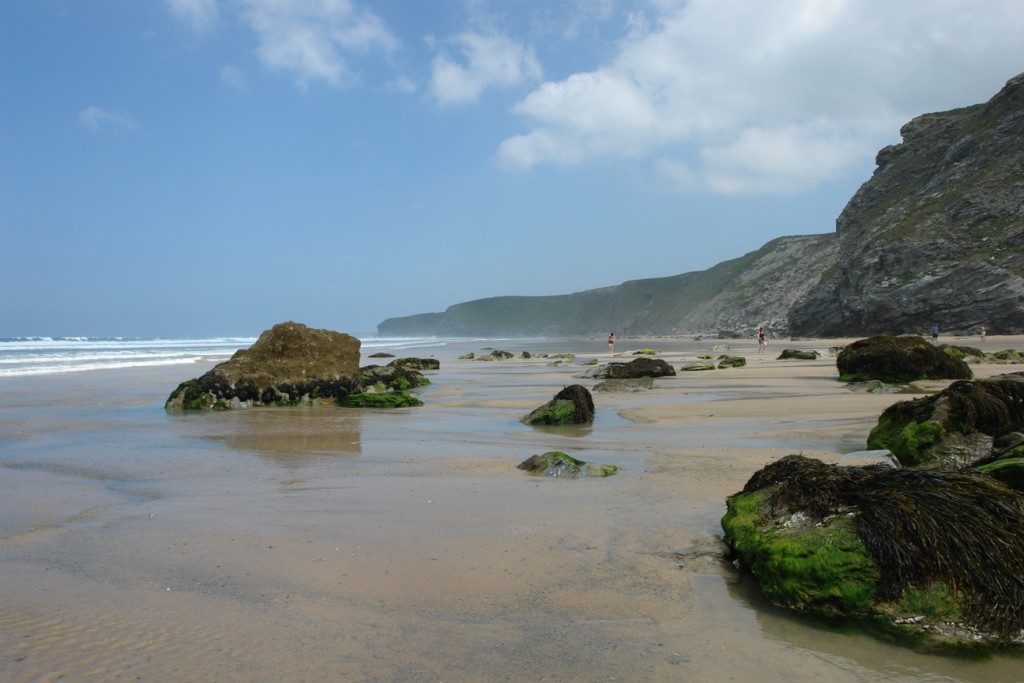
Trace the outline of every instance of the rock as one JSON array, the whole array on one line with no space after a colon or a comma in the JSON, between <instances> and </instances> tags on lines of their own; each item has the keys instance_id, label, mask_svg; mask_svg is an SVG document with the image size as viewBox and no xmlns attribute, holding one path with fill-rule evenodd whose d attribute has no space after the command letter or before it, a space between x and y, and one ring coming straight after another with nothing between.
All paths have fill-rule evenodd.
<instances>
[{"instance_id":1,"label":"rock","mask_svg":"<svg viewBox=\"0 0 1024 683\"><path fill-rule=\"evenodd\" d=\"M720 355L717 359L717 368L729 368L744 367L746 364L746 359L743 357L727 355Z\"/></svg>"},{"instance_id":2,"label":"rock","mask_svg":"<svg viewBox=\"0 0 1024 683\"><path fill-rule=\"evenodd\" d=\"M237 351L229 360L219 364L200 377L180 384L164 404L168 410L204 410L266 405L293 405L298 403L342 398L361 390L359 379L360 341L350 335L322 329L313 329L299 323L288 322L275 325L263 333L250 348Z\"/></svg>"},{"instance_id":3,"label":"rock","mask_svg":"<svg viewBox=\"0 0 1024 683\"><path fill-rule=\"evenodd\" d=\"M538 455L534 455L519 464L517 468L533 474L562 478L605 477L613 475L621 470L617 465L602 465L584 462L559 451L553 451Z\"/></svg>"},{"instance_id":4,"label":"rock","mask_svg":"<svg viewBox=\"0 0 1024 683\"><path fill-rule=\"evenodd\" d=\"M968 358L983 358L985 354L979 349L973 347L945 344L939 344L938 348L956 358L964 360Z\"/></svg>"},{"instance_id":5,"label":"rock","mask_svg":"<svg viewBox=\"0 0 1024 683\"><path fill-rule=\"evenodd\" d=\"M593 387L593 391L600 392L618 393L647 391L653 388L653 378L647 377L640 378L618 379L609 379L599 383Z\"/></svg>"},{"instance_id":6,"label":"rock","mask_svg":"<svg viewBox=\"0 0 1024 683\"><path fill-rule=\"evenodd\" d=\"M940 472L881 466L839 467L791 454L755 473L740 492L727 499L727 512L721 523L740 568L753 574L764 596L774 605L802 613L855 620L917 647L975 648L1024 644L1024 580L1019 569L1024 563L1024 497L988 476L970 472Z\"/></svg>"},{"instance_id":7,"label":"rock","mask_svg":"<svg viewBox=\"0 0 1024 683\"><path fill-rule=\"evenodd\" d=\"M336 404L342 407L353 408L393 408L422 406L423 402L417 398L412 396L407 391L389 391L381 393L371 392L352 394L335 400Z\"/></svg>"},{"instance_id":8,"label":"rock","mask_svg":"<svg viewBox=\"0 0 1024 683\"><path fill-rule=\"evenodd\" d=\"M571 385L564 388L548 403L536 409L523 419L524 423L532 425L543 424L588 424L593 422L595 411L593 400L589 391L581 385Z\"/></svg>"},{"instance_id":9,"label":"rock","mask_svg":"<svg viewBox=\"0 0 1024 683\"><path fill-rule=\"evenodd\" d=\"M403 358L394 360L389 363L389 366L400 366L417 370L440 370L440 361L434 358L411 358Z\"/></svg>"},{"instance_id":10,"label":"rock","mask_svg":"<svg viewBox=\"0 0 1024 683\"><path fill-rule=\"evenodd\" d=\"M995 352L983 355L983 362L995 364L1017 364L1024 363L1024 358L1017 350L1007 349L1007 350Z\"/></svg>"},{"instance_id":11,"label":"rock","mask_svg":"<svg viewBox=\"0 0 1024 683\"><path fill-rule=\"evenodd\" d=\"M631 355L648 355L648 356L657 354L657 352L651 349L639 349L641 350L634 351Z\"/></svg>"},{"instance_id":12,"label":"rock","mask_svg":"<svg viewBox=\"0 0 1024 683\"><path fill-rule=\"evenodd\" d=\"M367 393L385 393L389 391L404 391L429 384L431 382L414 367L392 363L387 366L368 365L360 368L360 382Z\"/></svg>"},{"instance_id":13,"label":"rock","mask_svg":"<svg viewBox=\"0 0 1024 683\"><path fill-rule=\"evenodd\" d=\"M368 356L371 358L395 358L394 354L386 352L378 352Z\"/></svg>"},{"instance_id":14,"label":"rock","mask_svg":"<svg viewBox=\"0 0 1024 683\"><path fill-rule=\"evenodd\" d=\"M717 367L713 360L705 359L700 360L686 361L681 363L679 370L682 372L691 372L711 370L715 370Z\"/></svg>"},{"instance_id":15,"label":"rock","mask_svg":"<svg viewBox=\"0 0 1024 683\"><path fill-rule=\"evenodd\" d=\"M976 467L978 471L999 481L1018 492L1024 492L1024 457L1013 457L999 460Z\"/></svg>"},{"instance_id":16,"label":"rock","mask_svg":"<svg viewBox=\"0 0 1024 683\"><path fill-rule=\"evenodd\" d=\"M641 357L627 363L613 362L597 368L584 374L584 377L604 379L625 379L629 378L673 376L677 373L665 360Z\"/></svg>"},{"instance_id":17,"label":"rock","mask_svg":"<svg viewBox=\"0 0 1024 683\"><path fill-rule=\"evenodd\" d=\"M893 404L883 412L868 438L868 448L888 448L904 466L926 466L941 469L956 469L979 461L992 459L995 438L1024 430L1024 373L1015 373L989 379L955 382L938 394Z\"/></svg>"},{"instance_id":18,"label":"rock","mask_svg":"<svg viewBox=\"0 0 1024 683\"><path fill-rule=\"evenodd\" d=\"M1024 160L1024 75L1018 75L986 103L917 117L900 130L904 142L879 151L874 175L856 192L835 223L839 249L831 262L821 261L816 284L791 307L788 320L791 333L815 337L834 337L887 332L920 333L938 322L944 330L971 330L983 322L994 335L1024 329L1024 269L1024 234L1021 230L1021 210L1024 188L1019 171Z\"/></svg>"},{"instance_id":19,"label":"rock","mask_svg":"<svg viewBox=\"0 0 1024 683\"><path fill-rule=\"evenodd\" d=\"M968 365L961 360L951 356L919 336L900 336L878 335L849 344L839 354L836 362L841 382L878 380L889 383L905 383L923 379L970 379L973 375Z\"/></svg>"},{"instance_id":20,"label":"rock","mask_svg":"<svg viewBox=\"0 0 1024 683\"><path fill-rule=\"evenodd\" d=\"M799 360L815 360L820 357L820 353L816 351L812 350L784 349L777 359L780 360L788 360L792 359Z\"/></svg>"}]
</instances>

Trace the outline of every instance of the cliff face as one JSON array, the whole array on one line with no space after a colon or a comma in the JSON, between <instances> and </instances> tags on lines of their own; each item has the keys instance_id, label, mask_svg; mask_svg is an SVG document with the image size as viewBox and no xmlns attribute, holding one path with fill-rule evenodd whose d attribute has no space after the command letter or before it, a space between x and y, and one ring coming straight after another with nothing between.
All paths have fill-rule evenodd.
<instances>
[{"instance_id":1,"label":"cliff face","mask_svg":"<svg viewBox=\"0 0 1024 683\"><path fill-rule=\"evenodd\" d=\"M444 312L388 319L377 327L381 335L503 336L601 334L664 334L731 330L747 334L762 324L779 335L854 336L882 333L925 332L935 323L945 332L972 331L984 323L992 333L1024 333L1024 73L984 104L916 118L902 128L903 143L880 150L874 175L856 193L836 221L836 233L775 239L756 251L701 272L627 282L617 286L559 296L539 297L499 297L453 305Z\"/></svg>"},{"instance_id":2,"label":"cliff face","mask_svg":"<svg viewBox=\"0 0 1024 683\"><path fill-rule=\"evenodd\" d=\"M796 301L789 316L789 328L795 334L822 336L926 331L933 323L951 331L969 331L984 323L995 334L1024 331L1024 111L1024 78L1023 74L1009 81L1004 89L985 104L916 118L901 129L903 143L880 150L874 175L857 192L837 220L838 259L806 296Z\"/></svg>"}]
</instances>

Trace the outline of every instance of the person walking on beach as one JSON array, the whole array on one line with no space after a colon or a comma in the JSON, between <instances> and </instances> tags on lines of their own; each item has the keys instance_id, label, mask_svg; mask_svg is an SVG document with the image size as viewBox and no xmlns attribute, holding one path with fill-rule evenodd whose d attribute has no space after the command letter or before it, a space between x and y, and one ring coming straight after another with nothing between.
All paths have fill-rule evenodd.
<instances>
[{"instance_id":1,"label":"person walking on beach","mask_svg":"<svg viewBox=\"0 0 1024 683\"><path fill-rule=\"evenodd\" d=\"M933 324L931 328L931 334L933 343L937 343L938 338L939 334L939 328L938 324Z\"/></svg>"},{"instance_id":2,"label":"person walking on beach","mask_svg":"<svg viewBox=\"0 0 1024 683\"><path fill-rule=\"evenodd\" d=\"M981 325L980 328L980 341L983 342L985 341L986 335L987 330L985 325Z\"/></svg>"},{"instance_id":3,"label":"person walking on beach","mask_svg":"<svg viewBox=\"0 0 1024 683\"><path fill-rule=\"evenodd\" d=\"M758 353L762 354L766 351L767 345L765 334L763 326L758 328L757 334L758 346Z\"/></svg>"},{"instance_id":4,"label":"person walking on beach","mask_svg":"<svg viewBox=\"0 0 1024 683\"><path fill-rule=\"evenodd\" d=\"M614 355L614 350L615 336L613 331L608 338L608 351L610 355Z\"/></svg>"}]
</instances>

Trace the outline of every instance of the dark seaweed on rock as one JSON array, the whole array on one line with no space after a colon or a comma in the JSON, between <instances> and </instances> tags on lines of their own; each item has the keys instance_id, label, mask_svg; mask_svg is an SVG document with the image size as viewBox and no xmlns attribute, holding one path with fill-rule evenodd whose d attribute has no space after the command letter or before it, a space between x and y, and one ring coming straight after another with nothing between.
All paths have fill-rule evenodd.
<instances>
[{"instance_id":1,"label":"dark seaweed on rock","mask_svg":"<svg viewBox=\"0 0 1024 683\"><path fill-rule=\"evenodd\" d=\"M987 476L970 472L950 472L871 466L860 468L834 466L792 454L756 472L742 492L749 493L779 484L770 501L773 510L804 511L819 518L839 514L854 513L857 533L880 570L879 600L895 600L910 586L926 587L933 581L945 583L964 603L967 620L1008 640L1020 634L1024 621L1024 497Z\"/></svg>"},{"instance_id":2,"label":"dark seaweed on rock","mask_svg":"<svg viewBox=\"0 0 1024 683\"><path fill-rule=\"evenodd\" d=\"M581 385L576 384L565 387L554 397L553 401L568 400L573 402L575 408L573 418L574 423L579 424L592 423L594 419L595 409L593 399L589 391Z\"/></svg>"},{"instance_id":3,"label":"dark seaweed on rock","mask_svg":"<svg viewBox=\"0 0 1024 683\"><path fill-rule=\"evenodd\" d=\"M964 433L980 432L994 436L999 436L1024 427L1024 375L1014 374L977 382L969 381L954 382L946 391L950 399L950 427Z\"/></svg>"},{"instance_id":4,"label":"dark seaweed on rock","mask_svg":"<svg viewBox=\"0 0 1024 683\"><path fill-rule=\"evenodd\" d=\"M854 342L843 349L839 354L836 361L841 381L865 381L875 379L887 382L909 382L922 379L972 379L972 372L965 362L943 351L919 336L900 336L878 335Z\"/></svg>"}]
</instances>

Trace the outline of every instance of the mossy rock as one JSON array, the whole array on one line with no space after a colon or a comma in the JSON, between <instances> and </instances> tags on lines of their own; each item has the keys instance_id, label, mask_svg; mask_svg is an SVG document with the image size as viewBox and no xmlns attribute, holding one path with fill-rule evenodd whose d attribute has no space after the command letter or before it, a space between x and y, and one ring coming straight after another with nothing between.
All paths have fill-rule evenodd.
<instances>
[{"instance_id":1,"label":"mossy rock","mask_svg":"<svg viewBox=\"0 0 1024 683\"><path fill-rule=\"evenodd\" d=\"M626 363L620 362L609 363L589 376L601 379L619 379L643 377L649 377L676 376L676 371L663 359L640 357Z\"/></svg>"},{"instance_id":2,"label":"mossy rock","mask_svg":"<svg viewBox=\"0 0 1024 683\"><path fill-rule=\"evenodd\" d=\"M994 439L1016 431L1024 430L1024 375L1017 373L988 379L955 382L938 394L893 404L883 412L867 439L869 449L889 449L904 466L930 465L951 469L965 466L979 460L992 458Z\"/></svg>"},{"instance_id":3,"label":"mossy rock","mask_svg":"<svg viewBox=\"0 0 1024 683\"><path fill-rule=\"evenodd\" d=\"M925 379L970 379L973 375L968 365L961 360L946 353L920 336L900 336L878 335L854 342L843 349L837 357L837 366L841 381L863 381L878 380L889 383L905 383Z\"/></svg>"},{"instance_id":4,"label":"mossy rock","mask_svg":"<svg viewBox=\"0 0 1024 683\"><path fill-rule=\"evenodd\" d=\"M377 352L368 356L372 358L382 359L383 358L394 358L395 356L394 354L386 352Z\"/></svg>"},{"instance_id":5,"label":"mossy rock","mask_svg":"<svg viewBox=\"0 0 1024 683\"><path fill-rule=\"evenodd\" d=\"M1011 349L1000 351L982 355L985 363L1008 364L1015 364L1024 363L1024 357L1018 351Z\"/></svg>"},{"instance_id":6,"label":"mossy rock","mask_svg":"<svg viewBox=\"0 0 1024 683\"><path fill-rule=\"evenodd\" d=\"M595 409L592 397L589 391L581 385L572 385L562 389L552 400L534 410L522 420L525 424L540 425L588 424L593 422Z\"/></svg>"},{"instance_id":7,"label":"mossy rock","mask_svg":"<svg viewBox=\"0 0 1024 683\"><path fill-rule=\"evenodd\" d=\"M722 521L725 537L744 567L754 574L765 597L776 606L829 617L864 617L870 614L879 579L879 571L856 533L851 518L845 515L836 516L822 523L808 519L806 514L798 512L773 522L768 528L764 524L768 494L762 492L735 495L727 500L727 512Z\"/></svg>"},{"instance_id":8,"label":"mossy rock","mask_svg":"<svg viewBox=\"0 0 1024 683\"><path fill-rule=\"evenodd\" d=\"M788 349L784 349L778 357L777 360L815 360L821 356L817 351L811 350Z\"/></svg>"},{"instance_id":9,"label":"mossy rock","mask_svg":"<svg viewBox=\"0 0 1024 683\"><path fill-rule=\"evenodd\" d=\"M397 408L422 406L424 402L404 391L397 391L384 393L362 393L354 394L335 400L336 406L354 408L358 407L365 408Z\"/></svg>"},{"instance_id":10,"label":"mossy rock","mask_svg":"<svg viewBox=\"0 0 1024 683\"><path fill-rule=\"evenodd\" d=\"M885 466L839 467L794 454L781 459L754 473L742 491L729 498L721 526L741 568L752 573L766 598L773 604L802 613L855 621L917 646L967 650L1024 645L1024 580L1018 567L1024 566L1024 497L990 477L976 472L942 472Z\"/></svg>"},{"instance_id":11,"label":"mossy rock","mask_svg":"<svg viewBox=\"0 0 1024 683\"><path fill-rule=\"evenodd\" d=\"M634 351L632 355L655 355L658 353L654 350L650 349L642 349Z\"/></svg>"},{"instance_id":12,"label":"mossy rock","mask_svg":"<svg viewBox=\"0 0 1024 683\"><path fill-rule=\"evenodd\" d=\"M712 370L718 369L714 360L698 360L696 361L689 361L683 362L679 368L679 372L692 372Z\"/></svg>"},{"instance_id":13,"label":"mossy rock","mask_svg":"<svg viewBox=\"0 0 1024 683\"><path fill-rule=\"evenodd\" d=\"M717 357L717 364L718 368L731 368L744 367L746 364L746 360L744 357L728 355L723 354Z\"/></svg>"},{"instance_id":14,"label":"mossy rock","mask_svg":"<svg viewBox=\"0 0 1024 683\"><path fill-rule=\"evenodd\" d=\"M559 451L553 451L542 454L532 456L518 465L517 468L533 474L562 478L607 477L618 473L621 468L615 465L589 463L575 458Z\"/></svg>"},{"instance_id":15,"label":"mossy rock","mask_svg":"<svg viewBox=\"0 0 1024 683\"><path fill-rule=\"evenodd\" d=\"M408 357L396 359L390 362L388 366L399 366L410 369L417 370L440 370L440 360L433 358L422 358Z\"/></svg>"},{"instance_id":16,"label":"mossy rock","mask_svg":"<svg viewBox=\"0 0 1024 683\"><path fill-rule=\"evenodd\" d=\"M1016 457L1004 458L988 464L977 466L977 470L992 477L1017 491L1024 492L1024 455Z\"/></svg>"},{"instance_id":17,"label":"mossy rock","mask_svg":"<svg viewBox=\"0 0 1024 683\"><path fill-rule=\"evenodd\" d=\"M460 356L459 357L460 360L474 360L475 358L475 353L473 352L469 352L465 354Z\"/></svg>"}]
</instances>

